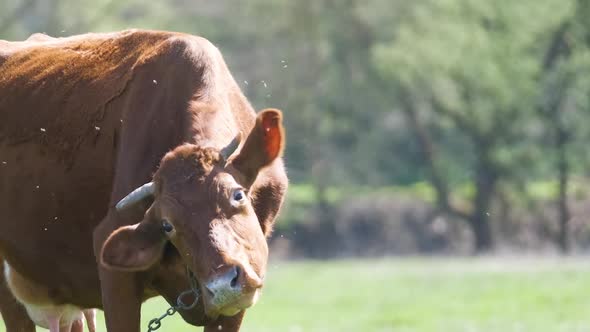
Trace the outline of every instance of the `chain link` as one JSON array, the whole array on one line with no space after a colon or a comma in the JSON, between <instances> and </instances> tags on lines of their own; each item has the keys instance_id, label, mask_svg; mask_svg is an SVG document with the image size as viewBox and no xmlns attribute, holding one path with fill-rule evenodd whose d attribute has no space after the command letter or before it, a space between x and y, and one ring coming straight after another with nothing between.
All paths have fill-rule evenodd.
<instances>
[{"instance_id":1,"label":"chain link","mask_svg":"<svg viewBox=\"0 0 590 332\"><path fill-rule=\"evenodd\" d=\"M190 289L183 292L179 294L177 298L176 305L171 307L167 309L165 313L159 317L152 319L148 324L148 332L152 332L158 330L162 325L161 321L165 318L169 316L173 316L179 309L184 310L189 310L195 307L198 301L199 297L199 292L196 279L191 271L187 267L186 269L190 284ZM183 300L184 297L191 294L195 295L192 303L186 304Z\"/></svg>"}]
</instances>

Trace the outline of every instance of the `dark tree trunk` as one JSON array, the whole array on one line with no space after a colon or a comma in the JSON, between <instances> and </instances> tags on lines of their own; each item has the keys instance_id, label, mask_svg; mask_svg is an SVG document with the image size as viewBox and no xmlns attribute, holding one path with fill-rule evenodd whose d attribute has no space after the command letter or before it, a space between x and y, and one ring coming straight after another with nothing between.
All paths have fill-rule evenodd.
<instances>
[{"instance_id":1,"label":"dark tree trunk","mask_svg":"<svg viewBox=\"0 0 590 332\"><path fill-rule=\"evenodd\" d=\"M497 172L492 169L490 159L485 157L480 157L477 163L475 178L476 193L475 193L473 214L469 220L475 239L475 253L482 253L492 250L494 247L493 237L489 220L490 214L490 209L494 193L497 180Z\"/></svg>"},{"instance_id":2,"label":"dark tree trunk","mask_svg":"<svg viewBox=\"0 0 590 332\"><path fill-rule=\"evenodd\" d=\"M556 143L556 147L558 155L558 161L559 191L558 205L559 215L559 229L558 242L560 250L565 254L569 252L570 248L569 227L570 213L568 205L569 168L569 163L567 157L567 150L566 152L568 137L568 133L562 128L558 128Z\"/></svg>"},{"instance_id":3,"label":"dark tree trunk","mask_svg":"<svg viewBox=\"0 0 590 332\"><path fill-rule=\"evenodd\" d=\"M452 212L451 209L449 197L449 190L446 182L440 172L436 155L432 140L424 127L419 122L417 112L411 102L407 101L407 95L403 100L405 105L404 110L407 120L412 128L421 150L423 158L428 166L430 181L437 194L437 203L440 209L447 212Z\"/></svg>"},{"instance_id":4,"label":"dark tree trunk","mask_svg":"<svg viewBox=\"0 0 590 332\"><path fill-rule=\"evenodd\" d=\"M494 248L494 244L490 225L488 216L477 213L470 221L471 226L474 234L475 244L474 242L475 249L475 253L478 254L488 252Z\"/></svg>"}]
</instances>

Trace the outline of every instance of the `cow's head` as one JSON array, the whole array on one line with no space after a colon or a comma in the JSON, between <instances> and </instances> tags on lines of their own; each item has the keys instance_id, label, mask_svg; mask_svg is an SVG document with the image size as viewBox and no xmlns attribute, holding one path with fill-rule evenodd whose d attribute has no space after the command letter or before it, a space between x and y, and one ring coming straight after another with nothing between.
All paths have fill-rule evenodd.
<instances>
[{"instance_id":1,"label":"cow's head","mask_svg":"<svg viewBox=\"0 0 590 332\"><path fill-rule=\"evenodd\" d=\"M153 200L142 221L134 225L121 227L108 238L102 248L101 263L108 268L126 271L141 271L156 270L167 261L174 260L176 271L182 271L178 266L186 265L195 275L200 287L203 307L207 316L214 318L220 315L231 316L252 305L256 302L263 283L268 255L265 233L268 229L258 218L249 192L259 172L281 155L284 143L284 136L280 110L268 109L258 115L255 126L245 140L239 152L233 153L239 145L239 139L234 141L227 147L221 150L189 144L179 146L164 156L152 182L137 189L118 203L117 208L120 212L150 196ZM177 258L166 257L171 250Z\"/></svg>"}]
</instances>

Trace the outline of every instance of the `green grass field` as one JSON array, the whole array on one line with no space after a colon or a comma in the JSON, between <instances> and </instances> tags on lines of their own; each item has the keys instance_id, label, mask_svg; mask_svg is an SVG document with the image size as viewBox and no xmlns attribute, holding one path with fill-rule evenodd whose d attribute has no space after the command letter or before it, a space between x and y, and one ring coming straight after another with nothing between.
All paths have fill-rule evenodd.
<instances>
[{"instance_id":1,"label":"green grass field","mask_svg":"<svg viewBox=\"0 0 590 332\"><path fill-rule=\"evenodd\" d=\"M266 287L260 302L247 313L242 330L247 332L282 331L463 331L479 331L590 332L590 259L503 259L499 258L471 259L417 259L389 259L362 261L358 260L323 262L279 262L270 264ZM145 331L149 319L158 315L167 308L162 300L151 300L144 305L142 323ZM186 324L178 317L165 319L161 331L180 331L199 330ZM99 320L100 331L105 331L101 314Z\"/></svg>"}]
</instances>

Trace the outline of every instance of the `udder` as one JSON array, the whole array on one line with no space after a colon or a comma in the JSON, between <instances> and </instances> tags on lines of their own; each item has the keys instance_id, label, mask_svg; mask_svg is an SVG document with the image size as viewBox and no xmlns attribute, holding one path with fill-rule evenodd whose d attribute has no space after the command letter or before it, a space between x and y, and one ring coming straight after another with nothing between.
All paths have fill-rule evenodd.
<instances>
[{"instance_id":1,"label":"udder","mask_svg":"<svg viewBox=\"0 0 590 332\"><path fill-rule=\"evenodd\" d=\"M25 308L31 319L38 326L49 329L52 332L82 332L84 327L84 320L86 320L90 332L95 332L95 309L87 309L83 310L76 306L68 304L57 304L51 299L48 288L24 277L4 262L4 272L8 286L15 297Z\"/></svg>"}]
</instances>

